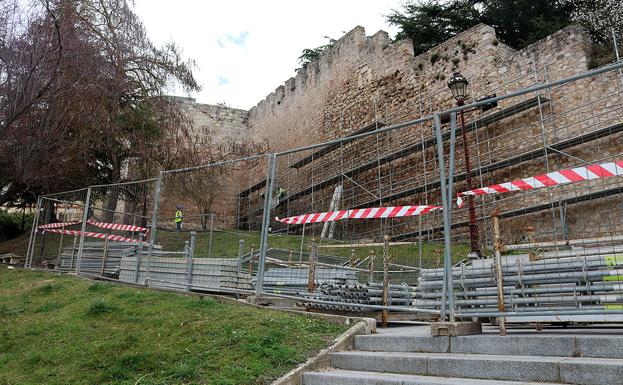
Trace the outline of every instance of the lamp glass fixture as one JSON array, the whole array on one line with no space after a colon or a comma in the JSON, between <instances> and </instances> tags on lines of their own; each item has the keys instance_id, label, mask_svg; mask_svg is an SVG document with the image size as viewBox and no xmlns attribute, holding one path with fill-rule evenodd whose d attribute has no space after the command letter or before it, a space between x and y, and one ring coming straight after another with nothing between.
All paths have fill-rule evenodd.
<instances>
[{"instance_id":1,"label":"lamp glass fixture","mask_svg":"<svg viewBox=\"0 0 623 385\"><path fill-rule=\"evenodd\" d=\"M467 97L467 87L469 83L459 72L455 72L449 80L447 84L450 89L452 93L454 98L459 102L463 102Z\"/></svg>"}]
</instances>

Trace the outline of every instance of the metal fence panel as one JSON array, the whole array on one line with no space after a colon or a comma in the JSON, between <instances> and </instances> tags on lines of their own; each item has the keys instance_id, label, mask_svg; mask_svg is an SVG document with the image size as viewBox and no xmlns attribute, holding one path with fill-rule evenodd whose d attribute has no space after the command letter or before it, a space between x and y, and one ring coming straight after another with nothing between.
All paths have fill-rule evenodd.
<instances>
[{"instance_id":1,"label":"metal fence panel","mask_svg":"<svg viewBox=\"0 0 623 385\"><path fill-rule=\"evenodd\" d=\"M183 169L162 172L153 231L150 235L151 248L143 252L147 257L147 267L137 269L137 282L155 286L170 286L182 289L241 291L252 290L252 277L257 274L261 242L261 229L264 212L265 179L256 180L255 176L266 175L269 155L262 155L248 158L220 162Z\"/></svg>"},{"instance_id":2,"label":"metal fence panel","mask_svg":"<svg viewBox=\"0 0 623 385\"><path fill-rule=\"evenodd\" d=\"M38 200L37 208L29 242L25 266L33 268L54 268L64 271L75 271L78 259L78 249L77 238L72 234L79 231L87 195L87 188L67 192L42 196Z\"/></svg>"},{"instance_id":3,"label":"metal fence panel","mask_svg":"<svg viewBox=\"0 0 623 385\"><path fill-rule=\"evenodd\" d=\"M496 93L502 96L433 113L433 101L421 98L414 110L388 114L374 102L374 121L356 128L351 120L339 118L344 137L304 148L162 172L157 179L103 186L40 197L29 247L27 267L55 261L56 269L163 288L284 296L311 310L347 312L382 311L384 321L391 311L408 311L424 317L460 318L473 317L542 321L564 315L577 320L597 315L608 318L623 313L623 263L622 180L619 168L623 168L623 109L621 63L553 82L535 59L533 67L514 79L482 81L473 91L476 97ZM449 90L437 90L434 102L451 101ZM457 193L466 204L458 207Z\"/></svg>"}]
</instances>

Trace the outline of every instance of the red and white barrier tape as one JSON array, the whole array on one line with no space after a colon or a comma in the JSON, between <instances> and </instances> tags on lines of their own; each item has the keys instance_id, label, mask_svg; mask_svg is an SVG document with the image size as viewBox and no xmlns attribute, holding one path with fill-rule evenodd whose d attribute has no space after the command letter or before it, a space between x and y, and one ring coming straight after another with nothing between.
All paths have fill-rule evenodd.
<instances>
[{"instance_id":1,"label":"red and white barrier tape","mask_svg":"<svg viewBox=\"0 0 623 385\"><path fill-rule=\"evenodd\" d=\"M83 236L103 239L107 239L111 241L123 242L128 243L139 243L142 241L128 238L112 234L106 234L102 233L90 232L86 231ZM62 230L52 229L50 230L45 230L45 232L70 235L76 236L80 236L83 232L79 230Z\"/></svg>"},{"instance_id":2,"label":"red and white barrier tape","mask_svg":"<svg viewBox=\"0 0 623 385\"><path fill-rule=\"evenodd\" d=\"M73 221L75 222L55 223L45 224L37 226L37 230L52 229L59 228L68 227L79 224L82 222L80 221Z\"/></svg>"},{"instance_id":3,"label":"red and white barrier tape","mask_svg":"<svg viewBox=\"0 0 623 385\"><path fill-rule=\"evenodd\" d=\"M99 222L92 219L88 219L87 223L93 226L105 229L115 230L122 231L139 232L143 232L147 233L149 230L148 228L132 225ZM53 223L37 226L37 230L42 230L55 229L67 227L80 224L82 221L76 221L72 222L58 223Z\"/></svg>"},{"instance_id":4,"label":"red and white barrier tape","mask_svg":"<svg viewBox=\"0 0 623 385\"><path fill-rule=\"evenodd\" d=\"M515 191L521 191L537 189L589 180L606 178L614 176L623 176L623 161L615 161L606 163L589 165L589 166L563 170L512 181L481 188L471 190L459 193L457 199L457 204L459 208L465 206L462 197L503 193Z\"/></svg>"},{"instance_id":5,"label":"red and white barrier tape","mask_svg":"<svg viewBox=\"0 0 623 385\"><path fill-rule=\"evenodd\" d=\"M88 219L87 223L93 226L105 229L124 231L143 232L147 232L150 230L147 228L133 225L119 224L112 223L98 222L92 219Z\"/></svg>"},{"instance_id":6,"label":"red and white barrier tape","mask_svg":"<svg viewBox=\"0 0 623 385\"><path fill-rule=\"evenodd\" d=\"M345 219L367 219L390 218L412 216L422 215L433 210L442 209L438 206L426 205L420 205L418 206L404 206L386 207L366 208L307 214L285 218L275 218L277 221L288 224L298 224L321 223L335 221Z\"/></svg>"}]
</instances>

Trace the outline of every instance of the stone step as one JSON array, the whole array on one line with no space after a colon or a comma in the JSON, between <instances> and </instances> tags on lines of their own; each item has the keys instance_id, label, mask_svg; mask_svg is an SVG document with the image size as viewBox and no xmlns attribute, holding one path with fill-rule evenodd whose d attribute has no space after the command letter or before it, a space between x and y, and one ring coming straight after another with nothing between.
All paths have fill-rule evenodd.
<instances>
[{"instance_id":1,"label":"stone step","mask_svg":"<svg viewBox=\"0 0 623 385\"><path fill-rule=\"evenodd\" d=\"M351 371L334 369L332 370L317 372L308 372L303 375L303 385L567 385L565 384L543 383L520 381L508 381L462 378L455 378L388 373L357 371Z\"/></svg>"},{"instance_id":2,"label":"stone step","mask_svg":"<svg viewBox=\"0 0 623 385\"><path fill-rule=\"evenodd\" d=\"M583 336L563 335L532 335L520 334L501 337L496 335L480 335L449 337L439 337L404 335L397 334L387 335L376 335L355 336L355 350L366 351L407 352L458 353L504 355L569 357L584 357L623 358L623 336L617 335Z\"/></svg>"},{"instance_id":3,"label":"stone step","mask_svg":"<svg viewBox=\"0 0 623 385\"><path fill-rule=\"evenodd\" d=\"M521 356L447 353L376 352L352 351L331 354L331 366L337 369L431 376L466 378L514 381L553 382L583 385L623 385L623 360L603 358L586 358L539 356Z\"/></svg>"}]
</instances>

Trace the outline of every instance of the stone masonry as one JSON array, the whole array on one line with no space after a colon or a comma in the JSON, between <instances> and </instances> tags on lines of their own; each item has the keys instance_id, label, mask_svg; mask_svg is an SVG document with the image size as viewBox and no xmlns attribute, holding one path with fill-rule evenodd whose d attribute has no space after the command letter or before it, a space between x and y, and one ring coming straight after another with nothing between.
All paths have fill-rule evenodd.
<instances>
[{"instance_id":1,"label":"stone masonry","mask_svg":"<svg viewBox=\"0 0 623 385\"><path fill-rule=\"evenodd\" d=\"M453 107L455 103L446 83L453 72L460 71L470 82L470 100L495 93L501 95L538 84L578 74L588 69L590 37L580 26L570 26L521 50L515 50L499 41L492 27L481 24L416 57L409 40L393 42L383 30L367 37L363 27L356 27L341 38L329 49L247 112L220 107L194 104L190 112L197 124L208 126L225 134L267 141L271 151L280 151L347 136L364 127L398 124ZM484 113L477 111L464 114L467 122L484 122L467 133L475 188L577 165L580 160L588 162L613 160L623 151L621 130L615 127L622 122L621 83L616 72L606 74L502 101L498 108ZM327 210L336 184L343 184L345 193L340 203L340 208L407 204L440 203L436 146L425 146L426 141L433 138L431 121L348 143L299 167L288 167L314 152L306 151L282 157L278 160L278 185L287 189L290 198L275 208L276 214L282 216ZM478 214L482 219L481 234L484 239L488 232L486 219L494 205L509 214L502 225L513 242L522 237L525 227L532 226L545 238L558 237L564 231L570 237L584 237L623 230L622 217L612 213L612 201L619 202L620 192L601 197L593 196L587 204L580 198L601 191L612 191L622 183L615 178L599 184L583 183L546 192L529 193L478 199ZM379 224L358 225L342 223L337 232L345 238L379 237ZM407 237L416 230L412 220L394 220L386 230L396 238ZM434 234L442 226L439 214L423 218L423 228ZM459 134L456 150L456 174L464 173L463 144ZM251 206L263 188L241 195L240 204L248 206L244 211L252 214ZM454 219L458 233L464 233L468 210L457 210ZM247 188L262 179L266 170L262 168L252 172ZM425 148L393 156L396 152L419 143ZM544 204L548 207L522 214L519 210ZM454 191L465 189L465 182L458 175ZM389 159L369 167L352 169L379 159ZM501 112L505 111L503 117L485 123L485 119ZM607 135L588 137L587 133L609 130ZM518 161L513 159L527 153L533 155ZM589 224L594 225L591 235L584 231ZM572 144L562 142L575 137L581 138ZM549 150L554 145L565 150ZM559 213L559 205L567 214Z\"/></svg>"}]
</instances>

